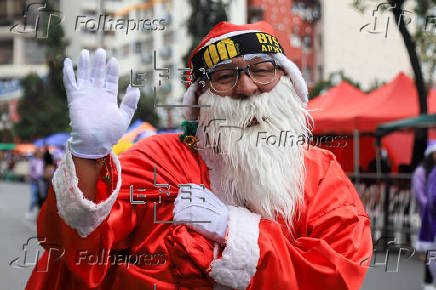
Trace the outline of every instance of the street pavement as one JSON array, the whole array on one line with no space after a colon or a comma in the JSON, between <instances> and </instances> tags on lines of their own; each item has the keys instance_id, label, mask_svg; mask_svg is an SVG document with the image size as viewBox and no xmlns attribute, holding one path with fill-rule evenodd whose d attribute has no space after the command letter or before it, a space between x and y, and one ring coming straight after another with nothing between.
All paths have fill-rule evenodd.
<instances>
[{"instance_id":1,"label":"street pavement","mask_svg":"<svg viewBox=\"0 0 436 290\"><path fill-rule=\"evenodd\" d=\"M384 265L385 253L381 253L377 255L377 261L375 261L381 265L375 265L374 260L371 262L374 268L368 268L368 270L363 284L361 288L363 290L415 290L422 289L422 284L424 276L424 257L420 254L416 254L409 259L407 254L401 256L398 266L398 273L397 270L397 262L398 254L390 256L387 265Z\"/></svg>"},{"instance_id":2,"label":"street pavement","mask_svg":"<svg viewBox=\"0 0 436 290\"><path fill-rule=\"evenodd\" d=\"M29 277L35 263L35 258L42 249L35 243L36 229L36 222L27 220L24 217L29 206L30 198L30 185L23 183L10 183L0 182L0 194L1 198L0 207L0 247L2 253L0 267L0 289L10 290L23 289ZM421 285L423 277L423 265L424 261L419 259L419 255L415 254L411 259L407 259L407 255L401 257L398 266L398 272L393 272L396 268L396 260L397 256L390 256L387 270L384 265L378 265L373 268L369 268L361 289L364 290L408 290L421 289ZM380 264L385 254L381 253L378 260L376 262ZM23 247L27 253L26 258L24 258L24 252ZM23 246L27 241L27 245Z\"/></svg>"},{"instance_id":3,"label":"street pavement","mask_svg":"<svg viewBox=\"0 0 436 290\"><path fill-rule=\"evenodd\" d=\"M0 255L1 259L0 268L0 289L11 290L24 289L26 283L32 271L35 258L29 259L24 264L23 244L30 238L36 236L36 222L27 220L24 217L30 202L30 185L23 183L10 183L0 182L0 195L1 199L0 206L0 246L2 254ZM10 264L15 258L21 258L14 263ZM38 248L33 246L32 253Z\"/></svg>"}]
</instances>

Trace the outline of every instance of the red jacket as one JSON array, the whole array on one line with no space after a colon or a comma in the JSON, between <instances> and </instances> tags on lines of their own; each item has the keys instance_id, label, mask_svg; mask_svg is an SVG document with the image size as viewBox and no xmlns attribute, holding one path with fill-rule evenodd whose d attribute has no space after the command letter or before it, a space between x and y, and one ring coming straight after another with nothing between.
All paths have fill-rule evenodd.
<instances>
[{"instance_id":1,"label":"red jacket","mask_svg":"<svg viewBox=\"0 0 436 290\"><path fill-rule=\"evenodd\" d=\"M109 214L96 223L96 229L85 235L67 224L61 214L62 201L52 187L38 218L38 236L46 251L35 268L25 289L153 289L154 283L157 289L212 289L214 284L235 285L249 289L359 289L363 281L372 252L372 241L370 231L370 222L357 193L331 152L314 147L305 153L306 180L303 206L291 232L283 223L264 219L234 220L228 223L233 236L220 256L211 264L214 258L214 244L196 232L181 224L161 223L172 221L173 202L178 193L180 184L203 184L210 189L208 170L198 153L191 151L180 142L177 134L162 134L146 138L121 155L122 183L121 188ZM113 190L99 180L96 203L106 200ZM68 172L62 164L55 175L55 179L68 178ZM112 166L112 186L118 182L117 169ZM146 201L146 204L132 204L130 190L135 201ZM240 209L249 219L255 215L244 209ZM79 224L86 216L79 215L74 217ZM74 183L64 190L73 191ZM216 272L214 278L210 276L215 267ZM154 181L154 169L156 165L156 177ZM137 197L143 193L147 197Z\"/></svg>"}]
</instances>

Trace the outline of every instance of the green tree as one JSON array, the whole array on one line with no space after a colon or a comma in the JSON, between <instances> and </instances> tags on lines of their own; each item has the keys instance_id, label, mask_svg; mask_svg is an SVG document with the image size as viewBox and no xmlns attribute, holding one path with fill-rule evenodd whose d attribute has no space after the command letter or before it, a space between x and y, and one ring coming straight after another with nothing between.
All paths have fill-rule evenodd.
<instances>
[{"instance_id":1,"label":"green tree","mask_svg":"<svg viewBox=\"0 0 436 290\"><path fill-rule=\"evenodd\" d=\"M324 80L318 81L310 91L309 94L309 100L311 100L315 98L324 92L324 90L328 90L334 86L332 80L333 76L334 78L334 73L331 73L328 80ZM355 81L350 77L346 76L343 71L339 71L340 79L347 82L351 85L359 89L360 89L360 84L356 81Z\"/></svg>"},{"instance_id":2,"label":"green tree","mask_svg":"<svg viewBox=\"0 0 436 290\"><path fill-rule=\"evenodd\" d=\"M417 15L416 28L416 32L415 36L417 44L418 52L423 65L423 69L424 77L427 82L428 87L432 85L434 77L434 73L436 70L436 34L434 33L434 29L428 29L433 27L434 28L431 24L435 13L436 5L436 0L430 0L424 1L420 0L422 1L417 1L415 9ZM430 12L432 7L433 11L434 12Z\"/></svg>"},{"instance_id":3,"label":"green tree","mask_svg":"<svg viewBox=\"0 0 436 290\"><path fill-rule=\"evenodd\" d=\"M63 61L65 57L65 50L68 44L62 25L57 21L51 21L48 24L48 18L43 18L44 24L39 26L47 31L42 31L48 38L37 38L38 46L46 51L46 61L49 69L47 77L44 80L33 74L27 76L20 81L23 88L24 94L21 99L18 108L18 112L20 116L20 121L14 125L14 132L23 140L30 141L38 137L43 137L61 131L69 131L69 121L65 90L62 78ZM46 7L46 11L53 11L53 7L49 1Z\"/></svg>"},{"instance_id":4,"label":"green tree","mask_svg":"<svg viewBox=\"0 0 436 290\"><path fill-rule=\"evenodd\" d=\"M315 98L324 92L324 90L327 90L331 88L332 86L330 80L324 81L326 80L321 80L316 83L310 91L309 94L309 100L311 100Z\"/></svg>"},{"instance_id":5,"label":"green tree","mask_svg":"<svg viewBox=\"0 0 436 290\"><path fill-rule=\"evenodd\" d=\"M217 23L227 20L226 9L226 5L220 0L209 1L205 0L190 0L191 6L191 17L188 18L187 25L188 32L192 38L192 43L190 48L184 58L184 62L187 64L191 53L201 41Z\"/></svg>"},{"instance_id":6,"label":"green tree","mask_svg":"<svg viewBox=\"0 0 436 290\"><path fill-rule=\"evenodd\" d=\"M417 91L420 114L427 114L427 87L424 79L420 56L418 54L416 38L409 31L405 22L404 11L404 5L407 0L389 0L385 2L393 9L389 9L393 15L398 28L403 40L408 53L410 62L415 76L415 83ZM416 129L411 167L414 169L423 158L426 147L428 133L426 128ZM415 14L421 19L427 17L425 15L431 6L436 4L436 0L415 0ZM363 12L365 9L369 8L368 5L369 0L353 0L353 6L357 9ZM421 43L422 43L424 35L418 37ZM420 30L418 25L418 31Z\"/></svg>"}]
</instances>

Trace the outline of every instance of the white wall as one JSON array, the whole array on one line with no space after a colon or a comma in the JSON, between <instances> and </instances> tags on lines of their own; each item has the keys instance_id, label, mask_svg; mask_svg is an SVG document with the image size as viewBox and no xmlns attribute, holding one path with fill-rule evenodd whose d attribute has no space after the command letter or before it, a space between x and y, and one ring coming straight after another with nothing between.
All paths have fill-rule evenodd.
<instances>
[{"instance_id":1,"label":"white wall","mask_svg":"<svg viewBox=\"0 0 436 290\"><path fill-rule=\"evenodd\" d=\"M401 71L411 76L412 70L410 64L408 55L401 36L390 12L379 15L376 30L382 32L378 34L367 33L367 31L374 31L373 27L374 19L372 12L378 2L367 1L371 6L362 14L355 10L351 6L352 0L337 0L333 1L323 1L321 31L323 38L322 57L324 64L324 78L327 79L330 73L343 70L345 75L361 83L363 89L368 88L372 83L376 79L380 81L389 81ZM390 15L390 20L387 37L385 37L386 18ZM408 26L409 30L414 31L415 27L414 18ZM371 23L368 27L360 32L361 27L368 23ZM408 1L406 6L411 12L410 5L410 1Z\"/></svg>"},{"instance_id":2,"label":"white wall","mask_svg":"<svg viewBox=\"0 0 436 290\"><path fill-rule=\"evenodd\" d=\"M248 23L247 22L247 5L246 0L229 0L229 5L227 13L228 15L228 21L239 25Z\"/></svg>"}]
</instances>

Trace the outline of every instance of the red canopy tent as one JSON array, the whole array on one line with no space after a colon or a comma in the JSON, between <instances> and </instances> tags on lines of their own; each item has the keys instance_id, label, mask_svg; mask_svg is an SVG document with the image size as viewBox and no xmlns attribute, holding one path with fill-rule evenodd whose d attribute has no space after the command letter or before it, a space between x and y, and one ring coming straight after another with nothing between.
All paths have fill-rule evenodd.
<instances>
[{"instance_id":1,"label":"red canopy tent","mask_svg":"<svg viewBox=\"0 0 436 290\"><path fill-rule=\"evenodd\" d=\"M404 118L417 116L419 113L417 94L413 79L401 72L395 79L374 91L364 98L356 102L346 104L339 109L333 108L326 114L322 118L321 122L317 122L318 130L324 133L333 132L341 134L351 134L355 129L362 133L374 133L377 126L383 123L393 121Z\"/></svg>"},{"instance_id":2,"label":"red canopy tent","mask_svg":"<svg viewBox=\"0 0 436 290\"><path fill-rule=\"evenodd\" d=\"M329 131L322 121L329 118L333 112L344 112L344 109L351 104L354 104L365 99L367 95L351 85L348 82L344 81L338 85L332 88L325 93L312 100L308 104L308 110L310 111L311 115L315 121L313 134L317 134L326 133Z\"/></svg>"},{"instance_id":3,"label":"red canopy tent","mask_svg":"<svg viewBox=\"0 0 436 290\"><path fill-rule=\"evenodd\" d=\"M354 101L345 99L335 104L330 104L317 113L312 113L315 123L314 134L331 134L354 135L354 138L349 139L348 146L353 145L353 140L359 140L359 146L358 150L359 154L355 154L354 159L361 168L366 168L371 159L375 157L374 137L367 135L374 133L377 126L383 123L419 115L419 108L416 89L413 80L401 72L394 80L377 89L369 95L358 98ZM384 138L382 144L387 149L389 157L393 163L395 172L401 163L409 164L412 152L411 145L413 141L413 135L410 133L395 133ZM353 167L353 148L327 148L334 152L337 156L345 171L357 170L357 166ZM432 90L429 94L428 113L436 112L436 91ZM318 106L318 102L311 105L309 101L309 109ZM319 102L320 106L325 105L325 103ZM362 133L367 134L363 138Z\"/></svg>"},{"instance_id":4,"label":"red canopy tent","mask_svg":"<svg viewBox=\"0 0 436 290\"><path fill-rule=\"evenodd\" d=\"M436 112L436 89L431 89L428 94L428 108L429 114L434 113Z\"/></svg>"}]
</instances>

